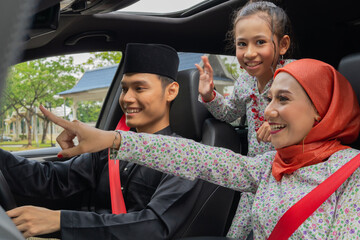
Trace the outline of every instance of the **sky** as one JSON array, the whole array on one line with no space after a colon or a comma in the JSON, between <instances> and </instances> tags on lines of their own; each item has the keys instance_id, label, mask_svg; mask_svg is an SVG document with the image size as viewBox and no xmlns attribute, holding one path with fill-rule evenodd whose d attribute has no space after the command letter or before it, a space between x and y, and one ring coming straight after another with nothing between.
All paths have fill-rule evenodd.
<instances>
[{"instance_id":1,"label":"sky","mask_svg":"<svg viewBox=\"0 0 360 240\"><path fill-rule=\"evenodd\" d=\"M74 59L74 64L80 64L86 62L90 55L91 54L85 53L82 53L78 54L72 54L68 56L72 56Z\"/></svg>"},{"instance_id":2,"label":"sky","mask_svg":"<svg viewBox=\"0 0 360 240\"><path fill-rule=\"evenodd\" d=\"M136 3L120 11L134 11L149 12L166 13L173 12L186 9L199 3L203 1L204 0L141 0Z\"/></svg>"}]
</instances>

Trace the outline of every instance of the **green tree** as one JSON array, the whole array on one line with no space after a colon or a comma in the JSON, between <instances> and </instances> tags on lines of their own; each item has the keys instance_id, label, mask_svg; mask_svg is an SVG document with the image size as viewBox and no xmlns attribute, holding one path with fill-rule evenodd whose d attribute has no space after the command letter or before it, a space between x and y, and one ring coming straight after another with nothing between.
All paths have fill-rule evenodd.
<instances>
[{"instance_id":1,"label":"green tree","mask_svg":"<svg viewBox=\"0 0 360 240\"><path fill-rule=\"evenodd\" d=\"M102 103L98 101L83 101L78 105L77 114L77 119L78 119L83 122L96 122L100 113L101 109Z\"/></svg>"},{"instance_id":2,"label":"green tree","mask_svg":"<svg viewBox=\"0 0 360 240\"><path fill-rule=\"evenodd\" d=\"M233 62L237 60L229 61L229 59L225 57L223 58L222 59L222 60L230 74L232 74L232 75L236 80L239 76L239 71L240 73L239 64L237 62Z\"/></svg>"},{"instance_id":3,"label":"green tree","mask_svg":"<svg viewBox=\"0 0 360 240\"><path fill-rule=\"evenodd\" d=\"M74 76L83 70L81 66L74 66L72 57L60 56L56 57L39 59L18 64L12 67L7 80L7 86L4 92L5 100L5 109L13 109L21 117L25 119L28 131L28 145L31 145L32 135L32 118L35 113L34 109L41 103L48 107L50 106L54 107L61 104L63 100L57 100L52 97L57 93L69 89L74 85L77 79ZM46 132L49 122L40 114L37 115L44 120L44 132L42 142L45 141Z\"/></svg>"},{"instance_id":4,"label":"green tree","mask_svg":"<svg viewBox=\"0 0 360 240\"><path fill-rule=\"evenodd\" d=\"M87 61L83 65L84 68L89 69L93 69L108 66L114 65L119 63L122 57L122 53L121 52L117 52L113 51L115 52L99 52L91 53L91 55Z\"/></svg>"}]
</instances>

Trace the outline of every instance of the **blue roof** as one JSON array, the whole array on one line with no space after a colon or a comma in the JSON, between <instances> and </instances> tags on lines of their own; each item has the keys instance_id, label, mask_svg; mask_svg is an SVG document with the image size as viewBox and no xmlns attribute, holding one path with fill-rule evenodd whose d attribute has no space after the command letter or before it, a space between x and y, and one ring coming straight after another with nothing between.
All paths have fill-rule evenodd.
<instances>
[{"instance_id":1,"label":"blue roof","mask_svg":"<svg viewBox=\"0 0 360 240\"><path fill-rule=\"evenodd\" d=\"M81 92L93 89L105 88L109 87L113 79L115 74L118 67L118 65L114 65L107 67L99 68L92 70L86 71L76 85L71 89L58 93L58 95L70 94L71 93Z\"/></svg>"},{"instance_id":2,"label":"blue roof","mask_svg":"<svg viewBox=\"0 0 360 240\"><path fill-rule=\"evenodd\" d=\"M71 89L58 93L58 95L72 94L73 93L82 92L93 89L105 88L110 86L116 72L118 65L112 65L114 66L105 67L92 70L86 71L76 85ZM178 53L180 61L179 66L179 71L195 68L195 63L199 64L202 61L201 58L204 54L200 53Z\"/></svg>"},{"instance_id":3,"label":"blue roof","mask_svg":"<svg viewBox=\"0 0 360 240\"><path fill-rule=\"evenodd\" d=\"M178 71L180 71L195 68L195 63L198 64L202 61L201 58L204 54L200 53L184 53L180 52L178 54L180 61Z\"/></svg>"}]
</instances>

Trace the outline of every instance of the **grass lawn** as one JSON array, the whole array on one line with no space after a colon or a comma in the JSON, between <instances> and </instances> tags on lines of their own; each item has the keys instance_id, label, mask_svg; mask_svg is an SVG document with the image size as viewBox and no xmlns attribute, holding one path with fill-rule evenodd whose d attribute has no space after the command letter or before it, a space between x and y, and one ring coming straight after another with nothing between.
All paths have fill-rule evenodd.
<instances>
[{"instance_id":1,"label":"grass lawn","mask_svg":"<svg viewBox=\"0 0 360 240\"><path fill-rule=\"evenodd\" d=\"M7 142L0 142L0 148L4 150L11 151L18 151L35 149L51 147L50 141L48 141L44 144L39 143L39 146L37 146L35 141L32 142L32 146L27 146L27 140L23 140L21 141L16 141L18 142L13 141ZM53 144L55 143L54 141Z\"/></svg>"}]
</instances>

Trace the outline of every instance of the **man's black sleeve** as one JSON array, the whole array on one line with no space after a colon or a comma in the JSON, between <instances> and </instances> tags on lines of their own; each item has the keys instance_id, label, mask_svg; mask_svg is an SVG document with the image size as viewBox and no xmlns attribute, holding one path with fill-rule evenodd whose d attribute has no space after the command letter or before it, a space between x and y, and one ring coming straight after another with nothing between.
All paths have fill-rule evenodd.
<instances>
[{"instance_id":1,"label":"man's black sleeve","mask_svg":"<svg viewBox=\"0 0 360 240\"><path fill-rule=\"evenodd\" d=\"M61 211L61 234L63 239L83 239L85 240L92 239L170 239L181 226L185 223L193 208L198 197L203 182L197 180L191 181L164 174L164 177L145 209L139 211L116 215L112 214L99 214L91 212L65 211Z\"/></svg>"},{"instance_id":2,"label":"man's black sleeve","mask_svg":"<svg viewBox=\"0 0 360 240\"><path fill-rule=\"evenodd\" d=\"M47 199L60 199L68 197L74 194L90 188L95 188L97 181L97 175L102 166L97 166L102 162L95 160L99 158L99 153L87 154L83 154L79 156L63 162L39 162L35 160L29 160L25 158L14 155L4 150L0 149L0 169L8 183L12 192L19 196L32 197L38 197L40 196Z\"/></svg>"},{"instance_id":3,"label":"man's black sleeve","mask_svg":"<svg viewBox=\"0 0 360 240\"><path fill-rule=\"evenodd\" d=\"M61 231L62 239L158 239L171 239L178 229L185 223L193 208L199 195L203 182L198 180L194 181L185 180L178 177L163 174L162 179L151 199L144 209L119 215L107 213L101 214L94 212L61 210ZM19 195L30 197L37 197L42 196L49 199L59 199L67 197L89 188L95 189L99 183L107 159L102 156L104 152L92 154L85 154L64 162L46 162L40 163L36 161L18 157L0 149L0 167L13 192ZM104 194L103 199L108 200L109 196Z\"/></svg>"}]
</instances>

